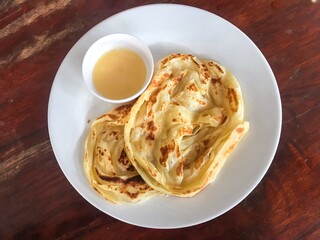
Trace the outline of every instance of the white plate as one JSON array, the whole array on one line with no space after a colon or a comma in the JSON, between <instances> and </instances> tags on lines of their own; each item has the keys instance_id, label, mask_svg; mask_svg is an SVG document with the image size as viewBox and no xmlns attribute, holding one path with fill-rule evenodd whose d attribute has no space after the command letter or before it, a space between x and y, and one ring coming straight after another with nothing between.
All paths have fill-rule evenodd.
<instances>
[{"instance_id":1,"label":"white plate","mask_svg":"<svg viewBox=\"0 0 320 240\"><path fill-rule=\"evenodd\" d=\"M156 4L131 9L110 17L93 28L78 41L69 52L62 63L56 75L51 91L48 109L48 122L50 138L55 155L64 174L76 190L89 202L94 206L107 214L125 222L140 226L155 228L176 228L190 226L210 220L224 213L235 206L249 194L261 180L272 162L279 140L281 128L281 103L276 81L272 71L263 55L250 39L237 28L225 20L209 12L188 6L168 4ZM214 59L232 71L237 78L242 88L245 105L245 120L250 121L250 130L229 158L215 181L193 198L157 197L138 205L114 205L97 195L88 184L82 167L84 144L89 125L88 120L92 122L95 118L109 110L113 105L103 102L92 95L85 86L81 76L81 66L84 55L87 50L97 39L112 33L126 33L134 35L148 44L156 61L171 52L186 52L194 54L201 58Z\"/></svg>"}]
</instances>

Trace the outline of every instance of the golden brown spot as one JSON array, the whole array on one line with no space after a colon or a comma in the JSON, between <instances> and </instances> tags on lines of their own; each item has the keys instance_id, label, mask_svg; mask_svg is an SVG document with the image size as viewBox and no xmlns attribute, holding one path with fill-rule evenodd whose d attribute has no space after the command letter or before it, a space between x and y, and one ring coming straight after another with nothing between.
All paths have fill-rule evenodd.
<instances>
[{"instance_id":1,"label":"golden brown spot","mask_svg":"<svg viewBox=\"0 0 320 240\"><path fill-rule=\"evenodd\" d=\"M233 150L235 147L237 143L232 144L229 148L228 148L224 154L224 156L228 156Z\"/></svg>"},{"instance_id":2,"label":"golden brown spot","mask_svg":"<svg viewBox=\"0 0 320 240\"><path fill-rule=\"evenodd\" d=\"M242 132L243 134L244 128L240 127L242 128L238 128L236 129L237 133L241 134Z\"/></svg>"},{"instance_id":3,"label":"golden brown spot","mask_svg":"<svg viewBox=\"0 0 320 240\"><path fill-rule=\"evenodd\" d=\"M206 79L210 78L209 70L207 66L205 64L201 64L201 69L203 73L204 74Z\"/></svg>"},{"instance_id":4,"label":"golden brown spot","mask_svg":"<svg viewBox=\"0 0 320 240\"><path fill-rule=\"evenodd\" d=\"M213 119L217 121L217 122L221 120L222 117L219 115L215 115L217 116L213 116Z\"/></svg>"},{"instance_id":5,"label":"golden brown spot","mask_svg":"<svg viewBox=\"0 0 320 240\"><path fill-rule=\"evenodd\" d=\"M166 167L166 164L169 154L174 151L175 147L175 142L173 141L172 143L164 146L160 148L161 154L161 156L159 160L161 165L164 167Z\"/></svg>"},{"instance_id":6,"label":"golden brown spot","mask_svg":"<svg viewBox=\"0 0 320 240\"><path fill-rule=\"evenodd\" d=\"M223 69L221 69L221 68L218 64L214 64L217 69L222 73L224 73Z\"/></svg>"},{"instance_id":7,"label":"golden brown spot","mask_svg":"<svg viewBox=\"0 0 320 240\"><path fill-rule=\"evenodd\" d=\"M118 115L125 116L130 112L132 106L131 102L130 104L121 105L115 108L114 111L118 112L120 114Z\"/></svg>"},{"instance_id":8,"label":"golden brown spot","mask_svg":"<svg viewBox=\"0 0 320 240\"><path fill-rule=\"evenodd\" d=\"M136 187L140 185L145 185L145 183L141 176L139 175L126 179L125 180L120 177L114 176L107 176L100 173L96 167L95 170L99 178L104 181L111 183L120 183L125 185L129 185L133 187Z\"/></svg>"},{"instance_id":9,"label":"golden brown spot","mask_svg":"<svg viewBox=\"0 0 320 240\"><path fill-rule=\"evenodd\" d=\"M154 177L156 177L156 173L154 173L152 169L151 169L149 165L147 165L148 172Z\"/></svg>"},{"instance_id":10,"label":"golden brown spot","mask_svg":"<svg viewBox=\"0 0 320 240\"><path fill-rule=\"evenodd\" d=\"M200 158L199 157L194 165L194 168L197 169L199 169L202 165L204 161L204 159L205 158L201 157Z\"/></svg>"},{"instance_id":11,"label":"golden brown spot","mask_svg":"<svg viewBox=\"0 0 320 240\"><path fill-rule=\"evenodd\" d=\"M194 60L194 58L191 58L193 62L198 66L196 67L200 67L200 66L197 61Z\"/></svg>"},{"instance_id":12,"label":"golden brown spot","mask_svg":"<svg viewBox=\"0 0 320 240\"><path fill-rule=\"evenodd\" d=\"M113 120L117 119L119 117L116 115L112 114L108 114L108 117Z\"/></svg>"},{"instance_id":13,"label":"golden brown spot","mask_svg":"<svg viewBox=\"0 0 320 240\"><path fill-rule=\"evenodd\" d=\"M126 170L130 172L136 171L135 170L135 169L133 165L131 163L127 168Z\"/></svg>"},{"instance_id":14,"label":"golden brown spot","mask_svg":"<svg viewBox=\"0 0 320 240\"><path fill-rule=\"evenodd\" d=\"M190 169L191 166L190 163L185 163L184 165L184 169Z\"/></svg>"},{"instance_id":15,"label":"golden brown spot","mask_svg":"<svg viewBox=\"0 0 320 240\"><path fill-rule=\"evenodd\" d=\"M145 184L145 183L141 176L139 175L129 178L125 180L119 177L115 176L107 176L100 174L98 170L96 168L96 172L100 179L107 182L120 183L127 185L129 185L133 186L133 187L138 185Z\"/></svg>"},{"instance_id":16,"label":"golden brown spot","mask_svg":"<svg viewBox=\"0 0 320 240\"><path fill-rule=\"evenodd\" d=\"M172 102L173 105L179 106L180 104L177 102Z\"/></svg>"},{"instance_id":17,"label":"golden brown spot","mask_svg":"<svg viewBox=\"0 0 320 240\"><path fill-rule=\"evenodd\" d=\"M107 135L110 137L112 137L116 139L117 141L118 139L118 134L120 134L116 131L113 131Z\"/></svg>"},{"instance_id":18,"label":"golden brown spot","mask_svg":"<svg viewBox=\"0 0 320 240\"><path fill-rule=\"evenodd\" d=\"M174 75L171 73L165 73L164 76L166 78L170 78Z\"/></svg>"},{"instance_id":19,"label":"golden brown spot","mask_svg":"<svg viewBox=\"0 0 320 240\"><path fill-rule=\"evenodd\" d=\"M176 156L179 158L181 155L179 145L176 147Z\"/></svg>"},{"instance_id":20,"label":"golden brown spot","mask_svg":"<svg viewBox=\"0 0 320 240\"><path fill-rule=\"evenodd\" d=\"M223 124L227 121L228 117L226 116L224 116L221 122L221 126Z\"/></svg>"},{"instance_id":21,"label":"golden brown spot","mask_svg":"<svg viewBox=\"0 0 320 240\"><path fill-rule=\"evenodd\" d=\"M151 86L157 87L159 86L165 81L172 76L172 73L167 73L153 77L151 84Z\"/></svg>"},{"instance_id":22,"label":"golden brown spot","mask_svg":"<svg viewBox=\"0 0 320 240\"><path fill-rule=\"evenodd\" d=\"M152 117L153 113L153 112L151 107L148 113L148 117Z\"/></svg>"},{"instance_id":23,"label":"golden brown spot","mask_svg":"<svg viewBox=\"0 0 320 240\"><path fill-rule=\"evenodd\" d=\"M127 156L126 152L125 152L123 148L120 155L120 159L119 157L118 162L122 164L123 166L127 166L130 162L130 161Z\"/></svg>"},{"instance_id":24,"label":"golden brown spot","mask_svg":"<svg viewBox=\"0 0 320 240\"><path fill-rule=\"evenodd\" d=\"M131 193L126 191L125 193L130 196L130 198L134 199L137 198L139 193L138 192L136 193Z\"/></svg>"},{"instance_id":25,"label":"golden brown spot","mask_svg":"<svg viewBox=\"0 0 320 240\"><path fill-rule=\"evenodd\" d=\"M193 130L192 127L184 127L180 129L179 130L179 134L182 135L188 135L192 134Z\"/></svg>"},{"instance_id":26,"label":"golden brown spot","mask_svg":"<svg viewBox=\"0 0 320 240\"><path fill-rule=\"evenodd\" d=\"M176 169L176 175L178 176L182 176L183 175L183 171L184 163L182 162L181 161Z\"/></svg>"},{"instance_id":27,"label":"golden brown spot","mask_svg":"<svg viewBox=\"0 0 320 240\"><path fill-rule=\"evenodd\" d=\"M151 141L155 140L155 136L151 131L146 138L146 140L151 140Z\"/></svg>"},{"instance_id":28,"label":"golden brown spot","mask_svg":"<svg viewBox=\"0 0 320 240\"><path fill-rule=\"evenodd\" d=\"M228 93L228 98L231 110L235 112L237 112L239 104L239 103L235 89L231 88L228 88L228 90L227 95Z\"/></svg>"},{"instance_id":29,"label":"golden brown spot","mask_svg":"<svg viewBox=\"0 0 320 240\"><path fill-rule=\"evenodd\" d=\"M93 186L93 188L97 193L101 194L99 190L97 188Z\"/></svg>"},{"instance_id":30,"label":"golden brown spot","mask_svg":"<svg viewBox=\"0 0 320 240\"><path fill-rule=\"evenodd\" d=\"M194 92L198 91L198 89L196 85L194 84L196 83L193 83L186 88L191 91L196 91Z\"/></svg>"},{"instance_id":31,"label":"golden brown spot","mask_svg":"<svg viewBox=\"0 0 320 240\"><path fill-rule=\"evenodd\" d=\"M175 53L177 54L172 54L166 58L161 61L161 64L166 65L168 62L169 61L173 59L181 56L181 54L179 53Z\"/></svg>"},{"instance_id":32,"label":"golden brown spot","mask_svg":"<svg viewBox=\"0 0 320 240\"><path fill-rule=\"evenodd\" d=\"M169 60L169 58L165 58L165 59L161 61L162 66L163 65L167 65L166 64Z\"/></svg>"},{"instance_id":33,"label":"golden brown spot","mask_svg":"<svg viewBox=\"0 0 320 240\"><path fill-rule=\"evenodd\" d=\"M182 73L178 76L172 79L172 81L176 84L180 82L182 80L186 73L184 72Z\"/></svg>"},{"instance_id":34,"label":"golden brown spot","mask_svg":"<svg viewBox=\"0 0 320 240\"><path fill-rule=\"evenodd\" d=\"M172 118L172 122L177 122L177 119L175 117L173 120Z\"/></svg>"},{"instance_id":35,"label":"golden brown spot","mask_svg":"<svg viewBox=\"0 0 320 240\"><path fill-rule=\"evenodd\" d=\"M213 78L211 78L212 85L213 84L217 84L215 83L221 84L221 79Z\"/></svg>"},{"instance_id":36,"label":"golden brown spot","mask_svg":"<svg viewBox=\"0 0 320 240\"><path fill-rule=\"evenodd\" d=\"M154 123L154 121L149 121L147 124L147 130L152 131L153 132L157 130L157 128Z\"/></svg>"},{"instance_id":37,"label":"golden brown spot","mask_svg":"<svg viewBox=\"0 0 320 240\"><path fill-rule=\"evenodd\" d=\"M202 100L196 99L196 100L199 104L204 106L205 104L206 106L206 102Z\"/></svg>"},{"instance_id":38,"label":"golden brown spot","mask_svg":"<svg viewBox=\"0 0 320 240\"><path fill-rule=\"evenodd\" d=\"M144 188L139 187L138 190L139 188L139 192L130 192L130 189L129 191L126 189L124 189L120 192L127 195L131 198L129 199L136 199L138 196L139 195L143 194L145 192L147 191L145 190L152 189L146 185L147 186L142 187Z\"/></svg>"},{"instance_id":39,"label":"golden brown spot","mask_svg":"<svg viewBox=\"0 0 320 240\"><path fill-rule=\"evenodd\" d=\"M182 60L186 60L191 56L189 55L183 54L182 56L181 54L181 58Z\"/></svg>"},{"instance_id":40,"label":"golden brown spot","mask_svg":"<svg viewBox=\"0 0 320 240\"><path fill-rule=\"evenodd\" d=\"M162 103L159 110L160 112L164 110L163 109L166 107L166 103Z\"/></svg>"},{"instance_id":41,"label":"golden brown spot","mask_svg":"<svg viewBox=\"0 0 320 240\"><path fill-rule=\"evenodd\" d=\"M165 83L163 87L161 87L162 90L166 89L168 85L166 84Z\"/></svg>"},{"instance_id":42,"label":"golden brown spot","mask_svg":"<svg viewBox=\"0 0 320 240\"><path fill-rule=\"evenodd\" d=\"M150 97L150 101L153 103L156 103L157 101L157 97L159 93L161 90L160 88L157 88Z\"/></svg>"}]
</instances>

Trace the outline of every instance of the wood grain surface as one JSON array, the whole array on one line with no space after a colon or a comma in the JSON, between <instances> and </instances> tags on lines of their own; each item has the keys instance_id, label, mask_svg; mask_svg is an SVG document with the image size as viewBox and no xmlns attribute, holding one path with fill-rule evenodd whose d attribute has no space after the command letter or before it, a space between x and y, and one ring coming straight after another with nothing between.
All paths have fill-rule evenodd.
<instances>
[{"instance_id":1,"label":"wood grain surface","mask_svg":"<svg viewBox=\"0 0 320 240\"><path fill-rule=\"evenodd\" d=\"M314 0L267 0L247 1L218 0L214 1L200 0L169 1L123 0L118 1L104 0L38 0L0 0L0 184L0 239L298 239L320 239L320 1ZM48 134L47 117L48 99L55 74L66 54L82 35L99 22L121 11L140 5L164 2L184 4L205 9L222 17L234 24L250 37L265 55L275 74L281 94L283 113L282 133L278 149L272 165L261 182L247 198L231 210L219 217L203 224L182 229L168 230L147 229L130 225L117 220L97 210L79 195L68 182L59 167L52 150Z\"/></svg>"}]
</instances>

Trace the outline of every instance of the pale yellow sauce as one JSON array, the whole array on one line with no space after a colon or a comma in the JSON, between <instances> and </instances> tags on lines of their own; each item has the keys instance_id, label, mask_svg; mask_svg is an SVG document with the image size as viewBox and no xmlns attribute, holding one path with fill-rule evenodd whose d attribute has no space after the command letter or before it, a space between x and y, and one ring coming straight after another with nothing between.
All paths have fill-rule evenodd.
<instances>
[{"instance_id":1,"label":"pale yellow sauce","mask_svg":"<svg viewBox=\"0 0 320 240\"><path fill-rule=\"evenodd\" d=\"M101 56L97 62L94 67L93 74L93 82L96 89L101 95L107 98L116 100L126 98L131 96L138 92L143 86L146 79L146 68L145 64L143 60L138 54L133 51L129 49L123 48L119 48L110 51Z\"/></svg>"}]
</instances>

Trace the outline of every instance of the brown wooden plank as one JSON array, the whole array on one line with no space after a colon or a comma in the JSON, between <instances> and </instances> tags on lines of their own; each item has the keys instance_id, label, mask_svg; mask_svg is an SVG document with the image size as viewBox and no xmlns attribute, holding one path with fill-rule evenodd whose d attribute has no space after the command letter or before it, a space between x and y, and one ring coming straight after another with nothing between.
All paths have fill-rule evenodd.
<instances>
[{"instance_id":1,"label":"brown wooden plank","mask_svg":"<svg viewBox=\"0 0 320 240\"><path fill-rule=\"evenodd\" d=\"M276 0L240 1L224 0L211 1L199 0L169 1L150 1L58 0L32 1L20 0L5 0L0 3L0 199L0 239L176 239L320 239L320 76L320 2L316 0L306 0L284 1ZM47 129L47 111L49 94L55 74L67 52L84 33L101 21L118 12L140 5L163 2L179 3L198 7L217 14L231 22L245 32L257 45L265 55L275 74L280 90L283 108L283 127L279 146L274 160L265 177L252 193L236 207L219 217L206 223L184 229L166 230L147 229L133 226L117 220L97 210L82 198L67 181L59 167L52 150Z\"/></svg>"}]
</instances>

